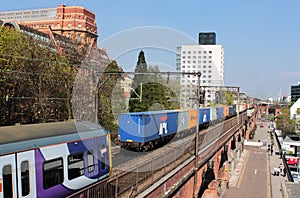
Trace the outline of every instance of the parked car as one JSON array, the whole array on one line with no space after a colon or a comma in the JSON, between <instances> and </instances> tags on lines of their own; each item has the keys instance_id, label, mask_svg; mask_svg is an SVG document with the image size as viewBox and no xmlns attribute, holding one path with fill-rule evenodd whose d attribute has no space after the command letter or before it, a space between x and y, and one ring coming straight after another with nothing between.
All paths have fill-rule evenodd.
<instances>
[{"instance_id":1,"label":"parked car","mask_svg":"<svg viewBox=\"0 0 300 198\"><path fill-rule=\"evenodd\" d=\"M288 165L298 166L299 162L299 158L298 157L290 156L286 156L286 160Z\"/></svg>"}]
</instances>

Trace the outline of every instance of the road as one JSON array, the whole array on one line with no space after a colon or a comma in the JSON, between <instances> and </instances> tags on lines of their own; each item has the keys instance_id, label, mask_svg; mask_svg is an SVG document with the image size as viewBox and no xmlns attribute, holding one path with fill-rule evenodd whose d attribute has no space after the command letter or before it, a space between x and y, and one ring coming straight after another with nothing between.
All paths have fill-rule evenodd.
<instances>
[{"instance_id":1,"label":"road","mask_svg":"<svg viewBox=\"0 0 300 198\"><path fill-rule=\"evenodd\" d=\"M260 198L264 198L268 197L268 179L269 175L268 171L267 154L265 150L262 150L258 147L248 147L248 146L244 148L248 150L248 153L245 160L245 164L242 170L236 187L231 188L226 191L224 198L251 198L255 197Z\"/></svg>"}]
</instances>

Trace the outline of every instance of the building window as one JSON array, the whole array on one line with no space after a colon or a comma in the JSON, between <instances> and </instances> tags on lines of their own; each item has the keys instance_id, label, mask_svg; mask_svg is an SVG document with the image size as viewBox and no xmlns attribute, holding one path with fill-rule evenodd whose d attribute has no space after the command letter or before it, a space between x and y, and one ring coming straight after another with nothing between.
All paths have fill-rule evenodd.
<instances>
[{"instance_id":1,"label":"building window","mask_svg":"<svg viewBox=\"0 0 300 198\"><path fill-rule=\"evenodd\" d=\"M80 42L81 42L81 35L79 33L77 36L77 41Z\"/></svg>"},{"instance_id":2,"label":"building window","mask_svg":"<svg viewBox=\"0 0 300 198\"><path fill-rule=\"evenodd\" d=\"M209 51L209 54L212 54L212 51Z\"/></svg>"},{"instance_id":3,"label":"building window","mask_svg":"<svg viewBox=\"0 0 300 198\"><path fill-rule=\"evenodd\" d=\"M70 22L68 25L69 28L73 26L72 25Z\"/></svg>"},{"instance_id":4,"label":"building window","mask_svg":"<svg viewBox=\"0 0 300 198\"><path fill-rule=\"evenodd\" d=\"M82 24L80 22L78 25L78 28L81 28L82 26Z\"/></svg>"}]
</instances>

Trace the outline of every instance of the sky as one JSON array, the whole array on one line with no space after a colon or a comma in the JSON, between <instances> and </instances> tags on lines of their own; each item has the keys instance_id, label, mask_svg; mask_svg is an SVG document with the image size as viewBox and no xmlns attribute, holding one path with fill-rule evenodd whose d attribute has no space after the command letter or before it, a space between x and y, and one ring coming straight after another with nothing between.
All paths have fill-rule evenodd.
<instances>
[{"instance_id":1,"label":"sky","mask_svg":"<svg viewBox=\"0 0 300 198\"><path fill-rule=\"evenodd\" d=\"M134 0L113 0L109 1L97 0L11 0L1 4L0 11L55 7L59 4L83 6L95 13L98 30L98 46L105 48L113 59L117 60L118 64L130 70L136 65L139 50L144 50L148 65L165 65L165 70L175 68L175 56L176 46L197 43L199 32L217 32L217 44L221 44L224 48L225 59L224 68L224 85L229 86L239 86L241 91L250 96L265 99L271 98L275 99L280 96L290 96L290 87L300 82L300 65L299 61L300 53L300 14L299 10L300 0L187 0L183 1L171 0L154 0L150 1Z\"/></svg>"}]
</instances>

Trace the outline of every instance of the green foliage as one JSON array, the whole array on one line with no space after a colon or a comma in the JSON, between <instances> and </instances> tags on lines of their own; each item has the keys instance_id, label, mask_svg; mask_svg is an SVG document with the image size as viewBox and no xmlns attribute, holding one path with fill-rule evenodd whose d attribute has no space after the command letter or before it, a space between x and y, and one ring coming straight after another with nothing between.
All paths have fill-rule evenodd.
<instances>
[{"instance_id":1,"label":"green foliage","mask_svg":"<svg viewBox=\"0 0 300 198\"><path fill-rule=\"evenodd\" d=\"M145 59L144 52L142 51L140 51L138 58L137 64L135 69L135 73L142 73L147 72L147 64ZM145 82L145 77L147 77L147 75L143 74L135 74L133 79L133 83L132 86L134 89L138 87L143 82Z\"/></svg>"},{"instance_id":2,"label":"green foliage","mask_svg":"<svg viewBox=\"0 0 300 198\"><path fill-rule=\"evenodd\" d=\"M179 91L178 81L171 79L168 75L165 79L160 73L159 67L157 66L152 67L152 66L147 67L147 64L145 60L144 52L142 50L139 54L139 56L135 72L152 72L148 76L143 74L136 74L134 75L132 88L135 90L131 92L131 97L129 103L129 112L136 112L149 111L169 109L175 109L180 108L180 104L176 96L179 95ZM169 84L171 88L165 86L164 84ZM172 90L176 90L177 94Z\"/></svg>"},{"instance_id":3,"label":"green foliage","mask_svg":"<svg viewBox=\"0 0 300 198\"><path fill-rule=\"evenodd\" d=\"M0 102L1 106L0 117L0 125L10 125L18 122L31 123L70 119L71 112L70 103L70 94L72 90L72 86L76 72L76 68L70 66L66 57L60 55L50 50L48 46L42 45L30 37L26 37L22 34L12 29L8 29L0 27L0 80L1 84L0 91Z\"/></svg>"},{"instance_id":4,"label":"green foliage","mask_svg":"<svg viewBox=\"0 0 300 198\"><path fill-rule=\"evenodd\" d=\"M290 133L291 134L295 132L295 121L291 120L290 119L290 111L288 106L287 106L280 108L280 113L277 117L276 121L276 125L279 130L282 130L283 133L286 134Z\"/></svg>"},{"instance_id":5,"label":"green foliage","mask_svg":"<svg viewBox=\"0 0 300 198\"><path fill-rule=\"evenodd\" d=\"M101 78L103 85L99 88L99 92L98 117L99 124L111 132L112 140L116 139L117 135L117 131L118 127L117 122L119 114L126 111L126 103L124 95L124 90L117 86L117 82L121 79L120 75L113 74L109 74L109 72L118 72L119 68L116 61L113 61L106 67L105 72Z\"/></svg>"},{"instance_id":6,"label":"green foliage","mask_svg":"<svg viewBox=\"0 0 300 198\"><path fill-rule=\"evenodd\" d=\"M128 110L131 112L154 111L156 110L175 109L180 107L180 106L178 101L170 100L172 98L176 97L172 90L171 90L160 83L154 82L148 82L150 83L143 84L142 88L143 90L142 98L141 102L137 100L130 100L129 105L130 109ZM136 92L140 93L140 88L136 88Z\"/></svg>"}]
</instances>

